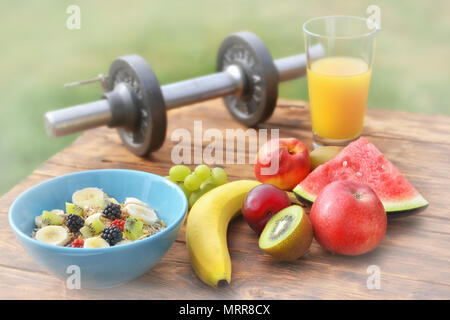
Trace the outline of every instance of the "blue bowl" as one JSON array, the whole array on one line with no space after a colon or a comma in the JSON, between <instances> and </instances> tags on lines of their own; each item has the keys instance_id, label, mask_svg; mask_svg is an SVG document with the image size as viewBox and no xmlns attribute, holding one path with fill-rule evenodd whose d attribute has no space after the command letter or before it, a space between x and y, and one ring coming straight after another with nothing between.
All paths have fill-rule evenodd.
<instances>
[{"instance_id":1,"label":"blue bowl","mask_svg":"<svg viewBox=\"0 0 450 320\"><path fill-rule=\"evenodd\" d=\"M72 287L77 287L79 283L82 288L106 288L116 286L136 278L145 273L157 263L169 249L177 237L187 212L187 200L183 191L175 184L160 176L145 172L129 170L112 169L86 171L65 175L45 181L31 188L19 196L12 205L9 211L9 224L24 248L36 261L44 266L49 272L66 281ZM35 224L35 217L41 214L42 210L65 209L65 201L71 202L71 197L74 192L87 187L99 187L110 196L115 198L122 203L126 197L135 197L149 204L166 224L166 229L145 239L136 241L132 243L106 248L92 248L88 249L53 246L37 241L31 237Z\"/></svg>"}]
</instances>

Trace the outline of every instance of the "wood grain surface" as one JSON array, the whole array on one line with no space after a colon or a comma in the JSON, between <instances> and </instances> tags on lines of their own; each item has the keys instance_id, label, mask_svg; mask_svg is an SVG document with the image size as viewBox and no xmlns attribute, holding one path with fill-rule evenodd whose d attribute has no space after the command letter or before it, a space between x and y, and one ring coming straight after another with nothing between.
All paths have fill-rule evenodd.
<instances>
[{"instance_id":1,"label":"wood grain surface","mask_svg":"<svg viewBox=\"0 0 450 320\"><path fill-rule=\"evenodd\" d=\"M0 198L0 299L437 299L450 299L450 117L408 113L399 111L368 110L363 134L390 159L431 204L426 210L414 216L389 221L387 234L380 246L371 253L356 257L337 256L326 252L314 241L308 253L296 262L286 263L275 262L258 248L257 237L240 216L229 225L228 238L233 270L231 285L217 290L208 287L197 278L190 265L186 248L184 227L166 256L153 268L140 278L116 288L100 290L67 290L64 282L49 274L26 254L9 228L7 215L10 205L19 194L35 184L60 175L78 171L103 168L123 168L147 171L166 176L171 165L171 150L179 141L171 141L171 133L178 128L184 128L193 133L194 121L201 117L203 129L217 128L225 135L227 129L245 128L231 118L220 100L214 100L168 112L168 134L163 148L145 159L133 155L123 146L114 130L99 128L84 133L73 144L49 159L24 180ZM312 149L311 128L307 103L292 101L280 101L272 118L259 128L280 129L280 137L298 137ZM254 178L252 166L248 164L226 164L229 180ZM367 267L377 265L381 272L381 289L367 289ZM236 152L251 157L244 148L237 148ZM203 148L211 142L203 141Z\"/></svg>"}]
</instances>

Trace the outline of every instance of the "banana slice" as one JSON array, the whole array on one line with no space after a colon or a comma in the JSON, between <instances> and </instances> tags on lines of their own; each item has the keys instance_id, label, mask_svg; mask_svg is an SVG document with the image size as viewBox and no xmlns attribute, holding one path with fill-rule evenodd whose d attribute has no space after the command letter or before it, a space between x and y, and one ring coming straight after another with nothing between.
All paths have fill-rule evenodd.
<instances>
[{"instance_id":1,"label":"banana slice","mask_svg":"<svg viewBox=\"0 0 450 320\"><path fill-rule=\"evenodd\" d=\"M104 192L100 189L91 187L80 190L76 191L72 196L72 202L77 205L83 208L104 208L106 204Z\"/></svg>"},{"instance_id":2,"label":"banana slice","mask_svg":"<svg viewBox=\"0 0 450 320\"><path fill-rule=\"evenodd\" d=\"M99 248L108 247L110 246L107 241L100 237L93 237L85 240L84 244L84 248Z\"/></svg>"},{"instance_id":3,"label":"banana slice","mask_svg":"<svg viewBox=\"0 0 450 320\"><path fill-rule=\"evenodd\" d=\"M61 225L63 220L66 215L64 211L63 210L56 209L49 211L45 211L44 209L43 213L39 216L36 216L35 219L35 225L39 228L41 228L48 225ZM49 219L44 219L44 215L49 214L49 213L52 214L52 213L57 216L55 217L60 217L61 222L53 223L49 222ZM56 219L51 219L54 220Z\"/></svg>"},{"instance_id":4,"label":"banana slice","mask_svg":"<svg viewBox=\"0 0 450 320\"><path fill-rule=\"evenodd\" d=\"M126 206L130 204L133 204L141 206L148 208L149 208L148 204L147 204L140 200L136 198L132 197L129 197L125 199L124 206Z\"/></svg>"},{"instance_id":5,"label":"banana slice","mask_svg":"<svg viewBox=\"0 0 450 320\"><path fill-rule=\"evenodd\" d=\"M35 237L36 240L49 244L59 246L64 246L69 240L69 235L67 231L64 227L58 226L45 226L37 231Z\"/></svg>"},{"instance_id":6,"label":"banana slice","mask_svg":"<svg viewBox=\"0 0 450 320\"><path fill-rule=\"evenodd\" d=\"M114 198L110 197L106 199L108 200L107 201L111 203L118 204L120 203Z\"/></svg>"},{"instance_id":7,"label":"banana slice","mask_svg":"<svg viewBox=\"0 0 450 320\"><path fill-rule=\"evenodd\" d=\"M86 218L85 223L85 225L89 225L90 224L96 219L101 217L102 213L103 212L98 212L96 213L95 213Z\"/></svg>"},{"instance_id":8,"label":"banana slice","mask_svg":"<svg viewBox=\"0 0 450 320\"><path fill-rule=\"evenodd\" d=\"M136 218L136 219L140 220L145 224L149 225L153 224L159 220L154 210L150 208L141 206L136 204L129 204L125 206L125 208L129 215Z\"/></svg>"},{"instance_id":9,"label":"banana slice","mask_svg":"<svg viewBox=\"0 0 450 320\"><path fill-rule=\"evenodd\" d=\"M122 240L116 244L116 246L125 244L132 243L133 241L126 239L124 239Z\"/></svg>"},{"instance_id":10,"label":"banana slice","mask_svg":"<svg viewBox=\"0 0 450 320\"><path fill-rule=\"evenodd\" d=\"M43 227L42 226L42 217L40 216L36 216L35 219L35 225L39 228Z\"/></svg>"},{"instance_id":11,"label":"banana slice","mask_svg":"<svg viewBox=\"0 0 450 320\"><path fill-rule=\"evenodd\" d=\"M42 216L40 215L41 216L36 216L35 219L35 223L38 228L41 228L45 226L43 222Z\"/></svg>"},{"instance_id":12,"label":"banana slice","mask_svg":"<svg viewBox=\"0 0 450 320\"><path fill-rule=\"evenodd\" d=\"M53 213L54 213L60 216L65 216L65 214L64 210L56 209L49 211Z\"/></svg>"}]
</instances>

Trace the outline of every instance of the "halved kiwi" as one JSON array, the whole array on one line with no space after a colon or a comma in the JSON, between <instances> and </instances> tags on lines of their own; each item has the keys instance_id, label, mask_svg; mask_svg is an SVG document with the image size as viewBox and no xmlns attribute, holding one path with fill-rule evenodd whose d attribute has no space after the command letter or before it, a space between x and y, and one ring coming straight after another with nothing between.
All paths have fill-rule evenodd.
<instances>
[{"instance_id":1,"label":"halved kiwi","mask_svg":"<svg viewBox=\"0 0 450 320\"><path fill-rule=\"evenodd\" d=\"M137 239L143 235L143 222L133 217L129 217L126 221L124 227L124 234L126 238L133 241Z\"/></svg>"},{"instance_id":2,"label":"halved kiwi","mask_svg":"<svg viewBox=\"0 0 450 320\"><path fill-rule=\"evenodd\" d=\"M84 210L83 209L83 208L77 205L72 203L66 202L66 213L68 214L72 214L77 215L83 217Z\"/></svg>"},{"instance_id":3,"label":"halved kiwi","mask_svg":"<svg viewBox=\"0 0 450 320\"><path fill-rule=\"evenodd\" d=\"M95 218L88 224L84 226L79 230L82 235L86 238L88 238L96 235L102 232L102 230L106 227L103 223L99 218Z\"/></svg>"},{"instance_id":4,"label":"halved kiwi","mask_svg":"<svg viewBox=\"0 0 450 320\"><path fill-rule=\"evenodd\" d=\"M42 225L48 226L49 225L62 225L63 221L64 221L64 217L58 214L54 211L48 211L44 210L41 215L41 221Z\"/></svg>"},{"instance_id":5,"label":"halved kiwi","mask_svg":"<svg viewBox=\"0 0 450 320\"><path fill-rule=\"evenodd\" d=\"M293 261L303 256L310 246L313 238L313 231L311 223L303 208L297 205L292 205L280 211L271 218L266 225L259 239L259 247L266 252L271 255L274 259L284 261Z\"/></svg>"}]
</instances>

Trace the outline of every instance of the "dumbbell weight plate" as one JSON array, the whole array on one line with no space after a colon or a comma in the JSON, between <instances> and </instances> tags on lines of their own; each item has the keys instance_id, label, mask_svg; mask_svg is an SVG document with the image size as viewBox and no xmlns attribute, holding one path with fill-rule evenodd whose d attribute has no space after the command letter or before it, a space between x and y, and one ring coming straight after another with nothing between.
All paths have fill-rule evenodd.
<instances>
[{"instance_id":1,"label":"dumbbell weight plate","mask_svg":"<svg viewBox=\"0 0 450 320\"><path fill-rule=\"evenodd\" d=\"M119 128L118 132L126 147L135 154L141 156L145 156L151 152L158 150L162 145L165 139L167 124L166 109L159 83L153 71L144 59L137 55L128 55L116 59L112 64L109 71L108 82L108 87L110 91L119 83L124 82L128 84L134 91L138 109L137 120L133 128Z\"/></svg>"},{"instance_id":2,"label":"dumbbell weight plate","mask_svg":"<svg viewBox=\"0 0 450 320\"><path fill-rule=\"evenodd\" d=\"M278 72L269 51L259 37L252 33L247 31L243 31L228 36L223 42L219 50L217 61L217 71L223 71L230 65L239 65L245 76L244 83L244 92L239 95L229 95L224 98L225 103L233 117L238 121L248 126L252 127L268 119L272 114L276 105L278 90Z\"/></svg>"}]
</instances>

